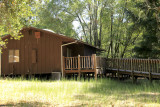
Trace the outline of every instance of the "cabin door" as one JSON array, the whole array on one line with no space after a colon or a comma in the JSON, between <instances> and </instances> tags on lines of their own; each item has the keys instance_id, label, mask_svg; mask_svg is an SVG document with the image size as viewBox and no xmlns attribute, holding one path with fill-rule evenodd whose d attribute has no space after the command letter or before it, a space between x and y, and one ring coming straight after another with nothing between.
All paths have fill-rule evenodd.
<instances>
[{"instance_id":1,"label":"cabin door","mask_svg":"<svg viewBox=\"0 0 160 107\"><path fill-rule=\"evenodd\" d=\"M37 67L38 55L37 57L38 50L36 48L32 48L30 52L30 58L31 56L30 65L30 74L36 74L37 72Z\"/></svg>"}]
</instances>

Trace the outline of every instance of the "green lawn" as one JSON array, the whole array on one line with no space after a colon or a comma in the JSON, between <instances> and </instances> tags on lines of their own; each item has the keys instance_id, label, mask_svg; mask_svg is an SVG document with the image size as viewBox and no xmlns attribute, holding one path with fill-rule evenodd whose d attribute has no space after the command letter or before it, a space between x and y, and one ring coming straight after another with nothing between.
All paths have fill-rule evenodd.
<instances>
[{"instance_id":1,"label":"green lawn","mask_svg":"<svg viewBox=\"0 0 160 107\"><path fill-rule=\"evenodd\" d=\"M143 80L139 80L136 85L131 83L133 82L129 81L118 81L107 79L100 79L96 81L95 80L85 81L64 80L60 81L49 81L31 80L11 79L0 79L0 106L25 106L29 107L40 106L72 106L81 107L85 106L90 107L109 106L113 106L117 107L118 106L122 107L127 106L151 106L155 107L156 106L160 106L160 81L155 81L151 84L150 85L149 81Z\"/></svg>"}]
</instances>

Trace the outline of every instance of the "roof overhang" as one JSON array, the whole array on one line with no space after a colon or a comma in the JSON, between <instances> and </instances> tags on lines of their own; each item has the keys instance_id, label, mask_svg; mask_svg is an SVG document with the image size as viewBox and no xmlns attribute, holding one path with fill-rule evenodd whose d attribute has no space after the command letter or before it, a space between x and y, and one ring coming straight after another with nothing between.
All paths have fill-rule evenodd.
<instances>
[{"instance_id":1,"label":"roof overhang","mask_svg":"<svg viewBox=\"0 0 160 107\"><path fill-rule=\"evenodd\" d=\"M56 36L64 39L64 41L62 41L67 43L65 44L70 44L68 43L72 44L76 44L74 43L79 44L83 44L90 47L94 48L98 51L104 51L106 50L97 47L89 44L85 42L78 40L72 38L64 35L62 34L58 34L51 31L37 28L33 27L26 27L20 30L21 31L26 30L30 30L31 29L43 32ZM2 36L2 40L4 40L12 36L9 34L7 36L6 34L3 38Z\"/></svg>"},{"instance_id":2,"label":"roof overhang","mask_svg":"<svg viewBox=\"0 0 160 107\"><path fill-rule=\"evenodd\" d=\"M61 45L64 46L75 44L82 44L93 48L97 50L98 51L105 51L105 50L94 46L79 40L75 40L74 42L69 42L65 44Z\"/></svg>"}]
</instances>

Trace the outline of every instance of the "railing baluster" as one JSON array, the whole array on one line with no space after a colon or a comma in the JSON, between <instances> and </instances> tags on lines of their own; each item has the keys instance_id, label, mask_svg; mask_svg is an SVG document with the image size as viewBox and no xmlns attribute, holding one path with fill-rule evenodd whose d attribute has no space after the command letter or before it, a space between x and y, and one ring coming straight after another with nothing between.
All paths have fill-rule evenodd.
<instances>
[{"instance_id":1,"label":"railing baluster","mask_svg":"<svg viewBox=\"0 0 160 107\"><path fill-rule=\"evenodd\" d=\"M156 60L156 58L154 61L154 71L156 74L157 70Z\"/></svg>"},{"instance_id":2,"label":"railing baluster","mask_svg":"<svg viewBox=\"0 0 160 107\"><path fill-rule=\"evenodd\" d=\"M138 59L136 59L136 67L138 72L139 70L138 71L139 66L138 63Z\"/></svg>"},{"instance_id":3,"label":"railing baluster","mask_svg":"<svg viewBox=\"0 0 160 107\"><path fill-rule=\"evenodd\" d=\"M141 71L142 62L140 58L139 61L140 59L139 66L140 64L140 69L139 70Z\"/></svg>"},{"instance_id":4,"label":"railing baluster","mask_svg":"<svg viewBox=\"0 0 160 107\"><path fill-rule=\"evenodd\" d=\"M75 69L77 69L77 58L75 56Z\"/></svg>"},{"instance_id":5,"label":"railing baluster","mask_svg":"<svg viewBox=\"0 0 160 107\"><path fill-rule=\"evenodd\" d=\"M157 72L158 74L158 60L156 60L157 70L156 74Z\"/></svg>"},{"instance_id":6,"label":"railing baluster","mask_svg":"<svg viewBox=\"0 0 160 107\"><path fill-rule=\"evenodd\" d=\"M69 57L69 70L71 67L71 61Z\"/></svg>"},{"instance_id":7,"label":"railing baluster","mask_svg":"<svg viewBox=\"0 0 160 107\"><path fill-rule=\"evenodd\" d=\"M126 72L126 67L125 69L126 63L124 58L124 69Z\"/></svg>"},{"instance_id":8,"label":"railing baluster","mask_svg":"<svg viewBox=\"0 0 160 107\"><path fill-rule=\"evenodd\" d=\"M160 73L160 60L159 58L158 65L158 73Z\"/></svg>"},{"instance_id":9,"label":"railing baluster","mask_svg":"<svg viewBox=\"0 0 160 107\"><path fill-rule=\"evenodd\" d=\"M83 65L82 60L82 56L80 56L80 68L84 67L83 66L82 63Z\"/></svg>"},{"instance_id":10,"label":"railing baluster","mask_svg":"<svg viewBox=\"0 0 160 107\"><path fill-rule=\"evenodd\" d=\"M78 68L78 56L77 58L77 70Z\"/></svg>"},{"instance_id":11,"label":"railing baluster","mask_svg":"<svg viewBox=\"0 0 160 107\"><path fill-rule=\"evenodd\" d=\"M66 59L63 55L64 60L63 58L63 66L64 68L62 69L66 69L66 60L65 62Z\"/></svg>"},{"instance_id":12,"label":"railing baluster","mask_svg":"<svg viewBox=\"0 0 160 107\"><path fill-rule=\"evenodd\" d=\"M142 65L142 60L140 58L140 72L142 68L141 69Z\"/></svg>"},{"instance_id":13,"label":"railing baluster","mask_svg":"<svg viewBox=\"0 0 160 107\"><path fill-rule=\"evenodd\" d=\"M88 60L89 62L88 67L91 68L90 64L91 62L91 58L90 60L91 57L89 55Z\"/></svg>"},{"instance_id":14,"label":"railing baluster","mask_svg":"<svg viewBox=\"0 0 160 107\"><path fill-rule=\"evenodd\" d=\"M145 70L145 59L143 59L143 73Z\"/></svg>"},{"instance_id":15,"label":"railing baluster","mask_svg":"<svg viewBox=\"0 0 160 107\"><path fill-rule=\"evenodd\" d=\"M88 65L88 70L90 68L89 65L90 65L89 56L88 57L88 61L87 59Z\"/></svg>"},{"instance_id":16,"label":"railing baluster","mask_svg":"<svg viewBox=\"0 0 160 107\"><path fill-rule=\"evenodd\" d=\"M67 70L69 67L69 62L68 58L66 58L67 62Z\"/></svg>"},{"instance_id":17,"label":"railing baluster","mask_svg":"<svg viewBox=\"0 0 160 107\"><path fill-rule=\"evenodd\" d=\"M68 67L68 61L66 57L66 70Z\"/></svg>"},{"instance_id":18,"label":"railing baluster","mask_svg":"<svg viewBox=\"0 0 160 107\"><path fill-rule=\"evenodd\" d=\"M95 62L94 64L93 56L80 56L80 68L85 69L93 69L94 65L95 64L98 69L104 68L111 69L116 69L122 72L122 71L126 71L130 70L137 72L135 71L143 72L141 73L146 72L150 73L149 78L151 79L155 76L151 74L153 73L160 73L160 59L134 59L136 58L130 59L123 59L125 58L120 59L116 58L112 59L113 58L107 59L103 57L96 56L96 64ZM62 61L64 62L63 69L66 70L65 73L68 70L78 70L78 57L63 57L64 60Z\"/></svg>"},{"instance_id":19,"label":"railing baluster","mask_svg":"<svg viewBox=\"0 0 160 107\"><path fill-rule=\"evenodd\" d=\"M145 60L143 58L143 73L145 70Z\"/></svg>"},{"instance_id":20,"label":"railing baluster","mask_svg":"<svg viewBox=\"0 0 160 107\"><path fill-rule=\"evenodd\" d=\"M67 57L67 69L69 69L69 59Z\"/></svg>"},{"instance_id":21,"label":"railing baluster","mask_svg":"<svg viewBox=\"0 0 160 107\"><path fill-rule=\"evenodd\" d=\"M86 68L86 57L84 57L84 68Z\"/></svg>"},{"instance_id":22,"label":"railing baluster","mask_svg":"<svg viewBox=\"0 0 160 107\"><path fill-rule=\"evenodd\" d=\"M144 72L146 72L146 67L147 63L146 65L146 59L144 59Z\"/></svg>"},{"instance_id":23,"label":"railing baluster","mask_svg":"<svg viewBox=\"0 0 160 107\"><path fill-rule=\"evenodd\" d=\"M82 63L84 69L84 57L82 57L82 61L83 65Z\"/></svg>"},{"instance_id":24,"label":"railing baluster","mask_svg":"<svg viewBox=\"0 0 160 107\"><path fill-rule=\"evenodd\" d=\"M75 69L75 57L73 57L73 69Z\"/></svg>"}]
</instances>

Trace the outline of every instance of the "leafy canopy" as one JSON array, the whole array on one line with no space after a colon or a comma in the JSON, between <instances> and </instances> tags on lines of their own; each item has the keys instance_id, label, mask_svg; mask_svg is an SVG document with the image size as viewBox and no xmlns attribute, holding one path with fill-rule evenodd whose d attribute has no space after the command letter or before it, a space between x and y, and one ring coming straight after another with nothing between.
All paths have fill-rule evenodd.
<instances>
[{"instance_id":1,"label":"leafy canopy","mask_svg":"<svg viewBox=\"0 0 160 107\"><path fill-rule=\"evenodd\" d=\"M20 39L20 37L23 36L19 34L19 30L21 29L25 26L29 26L32 22L33 19L31 18L34 16L31 10L32 10L30 6L31 6L31 2L33 1L29 0L1 0L0 3L0 36L1 34L0 41L0 45L4 45L6 43L4 42L3 42L1 38L5 35L8 34L9 34L15 39Z\"/></svg>"}]
</instances>

